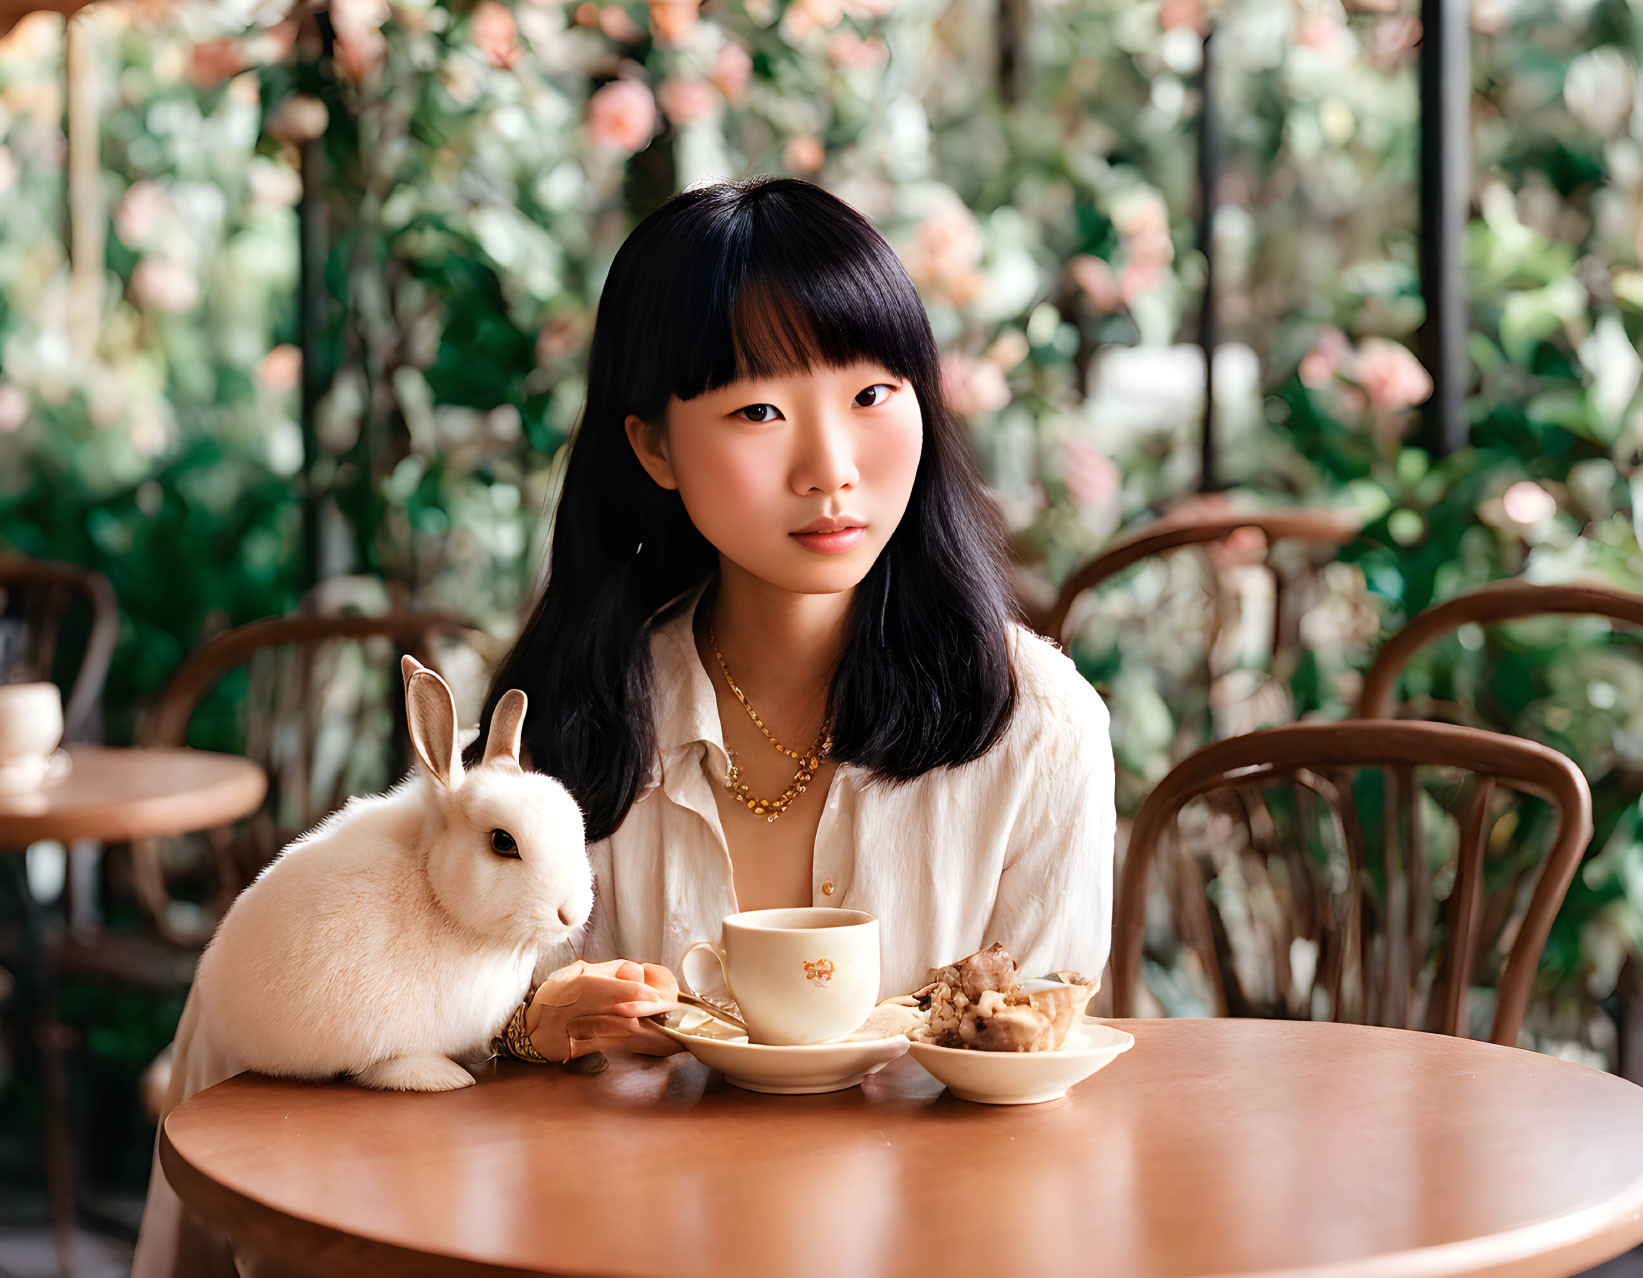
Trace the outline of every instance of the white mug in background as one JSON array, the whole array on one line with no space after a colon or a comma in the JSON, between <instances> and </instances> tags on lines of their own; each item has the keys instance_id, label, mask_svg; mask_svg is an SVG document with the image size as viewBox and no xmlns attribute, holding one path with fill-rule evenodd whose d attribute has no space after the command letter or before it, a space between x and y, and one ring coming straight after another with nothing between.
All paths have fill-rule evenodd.
<instances>
[{"instance_id":1,"label":"white mug in background","mask_svg":"<svg viewBox=\"0 0 1643 1278\"><path fill-rule=\"evenodd\" d=\"M721 942L700 941L687 948L679 967L698 949L710 950L720 963L729 990L756 1043L779 1045L815 1044L842 1037L859 1028L876 1005L880 978L879 919L862 911L825 907L744 911L724 918Z\"/></svg>"},{"instance_id":2,"label":"white mug in background","mask_svg":"<svg viewBox=\"0 0 1643 1278\"><path fill-rule=\"evenodd\" d=\"M16 684L0 684L0 788L14 791L30 789L43 784L51 767L51 758L62 738L64 726L61 693L55 684L47 681Z\"/></svg>"}]
</instances>

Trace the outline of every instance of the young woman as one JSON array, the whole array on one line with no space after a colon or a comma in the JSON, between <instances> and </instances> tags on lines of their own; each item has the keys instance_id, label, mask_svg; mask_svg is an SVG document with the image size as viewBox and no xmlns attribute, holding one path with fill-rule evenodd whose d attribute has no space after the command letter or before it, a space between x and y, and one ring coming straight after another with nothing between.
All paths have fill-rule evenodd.
<instances>
[{"instance_id":1,"label":"young woman","mask_svg":"<svg viewBox=\"0 0 1643 1278\"><path fill-rule=\"evenodd\" d=\"M562 1062L604 1049L666 1054L676 1045L642 1019L671 1006L682 952L738 909L812 904L866 909L881 918L882 995L915 989L928 969L1000 941L1028 973L1103 970L1110 941L1115 781L1104 704L1063 654L1012 619L1002 530L958 419L941 400L936 347L921 301L893 251L862 216L812 183L770 179L692 189L647 216L617 252L601 297L591 350L588 394L556 512L547 588L489 690L481 742L502 691L518 686L530 696L522 758L563 780L582 806L596 883L596 908L580 944L543 957L533 989L498 1038L498 1048L528 1059ZM185 1213L155 1159L134 1278L235 1273L227 1238ZM166 1110L227 1074L185 1011Z\"/></svg>"},{"instance_id":2,"label":"young woman","mask_svg":"<svg viewBox=\"0 0 1643 1278\"><path fill-rule=\"evenodd\" d=\"M557 1062L600 1049L670 1052L674 1044L641 1019L669 1005L682 952L738 909L806 905L861 908L881 917L883 995L915 989L927 969L1000 941L1028 972L1103 969L1109 945L1114 829L1113 766L1105 705L1057 648L1012 620L1002 527L973 462L963 423L944 405L929 318L897 256L863 216L815 185L783 178L695 188L670 200L637 227L614 258L598 309L585 409L574 438L555 523L546 590L490 688L485 723L503 691L518 686L530 695L525 744L532 766L561 778L583 807L596 879L596 911L579 949L548 955L500 1047Z\"/></svg>"}]
</instances>

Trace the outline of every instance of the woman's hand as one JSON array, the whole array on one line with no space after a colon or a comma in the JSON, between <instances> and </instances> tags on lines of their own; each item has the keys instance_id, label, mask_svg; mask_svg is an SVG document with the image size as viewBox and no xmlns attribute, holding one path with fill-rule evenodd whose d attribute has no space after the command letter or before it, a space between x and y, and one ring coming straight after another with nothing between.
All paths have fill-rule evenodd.
<instances>
[{"instance_id":1,"label":"woman's hand","mask_svg":"<svg viewBox=\"0 0 1643 1278\"><path fill-rule=\"evenodd\" d=\"M665 966L619 959L594 964L581 959L552 973L536 990L524 1020L534 1048L553 1061L567 1061L596 1052L617 1051L663 1056L680 1050L680 1045L643 1019L672 1009L677 1005L678 985L673 973Z\"/></svg>"}]
</instances>

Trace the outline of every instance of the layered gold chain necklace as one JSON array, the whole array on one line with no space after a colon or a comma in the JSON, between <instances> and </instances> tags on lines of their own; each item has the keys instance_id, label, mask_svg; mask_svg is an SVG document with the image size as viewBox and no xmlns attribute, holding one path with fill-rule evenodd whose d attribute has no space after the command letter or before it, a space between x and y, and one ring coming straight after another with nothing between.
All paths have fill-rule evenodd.
<instances>
[{"instance_id":1,"label":"layered gold chain necklace","mask_svg":"<svg viewBox=\"0 0 1643 1278\"><path fill-rule=\"evenodd\" d=\"M832 720L830 715L824 722L816 739L805 752L795 752L776 740L735 681L717 644L714 627L709 623L709 640L729 688L767 740L780 752L798 761L800 766L792 782L782 794L770 800L753 796L750 788L741 778L741 772L727 739L725 743L729 766L724 782L726 788L754 814L764 816L770 824L778 819L806 788L832 747Z\"/></svg>"}]
</instances>

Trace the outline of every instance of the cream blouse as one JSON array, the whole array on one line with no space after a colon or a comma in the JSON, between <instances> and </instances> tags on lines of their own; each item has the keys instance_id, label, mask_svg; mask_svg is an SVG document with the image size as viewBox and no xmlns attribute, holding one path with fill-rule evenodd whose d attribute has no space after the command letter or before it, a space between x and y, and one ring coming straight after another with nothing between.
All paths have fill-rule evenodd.
<instances>
[{"instance_id":1,"label":"cream blouse","mask_svg":"<svg viewBox=\"0 0 1643 1278\"><path fill-rule=\"evenodd\" d=\"M864 768L841 762L831 780L813 848L812 904L868 911L881 919L881 998L915 989L930 969L1000 941L1028 975L1070 968L1093 977L1103 971L1110 945L1115 829L1114 769L1106 705L1057 646L1023 626L1012 625L1008 645L1018 685L1017 709L1007 731L986 754L959 767L938 768L902 785L873 782ZM692 618L705 586L677 616L655 628L651 634L658 756L645 786L615 833L588 848L595 875L595 907L583 937L541 956L537 979L577 957L658 962L720 994L717 967L700 954L680 973L684 952L694 941L720 938L720 920L738 910L730 856L712 787L721 783L728 764L713 684L693 642Z\"/></svg>"}]
</instances>

